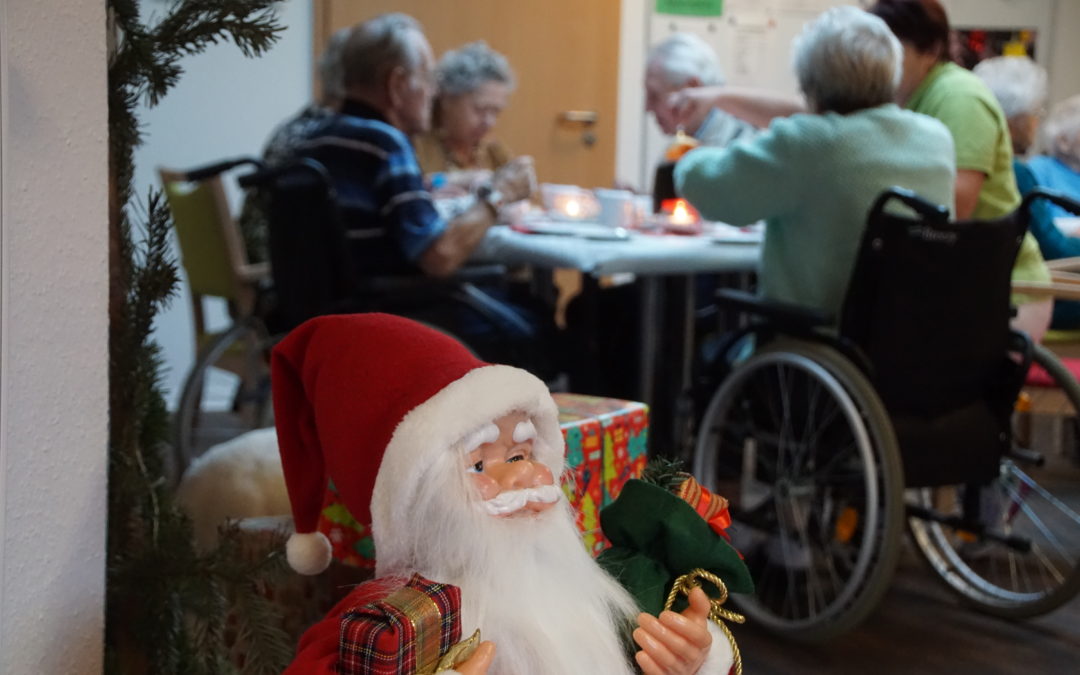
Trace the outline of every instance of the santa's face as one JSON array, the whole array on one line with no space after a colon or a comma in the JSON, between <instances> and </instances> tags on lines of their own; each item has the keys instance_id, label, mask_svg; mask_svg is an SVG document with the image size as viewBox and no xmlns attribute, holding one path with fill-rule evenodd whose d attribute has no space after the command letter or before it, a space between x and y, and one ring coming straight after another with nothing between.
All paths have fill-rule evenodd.
<instances>
[{"instance_id":1,"label":"santa's face","mask_svg":"<svg viewBox=\"0 0 1080 675\"><path fill-rule=\"evenodd\" d=\"M466 469L486 511L492 515L502 517L534 515L547 510L559 499L561 492L555 484L551 470L544 464L534 458L533 448L537 433L529 417L524 412L513 412L496 420L491 426L481 430L476 439L474 448L468 453Z\"/></svg>"}]
</instances>

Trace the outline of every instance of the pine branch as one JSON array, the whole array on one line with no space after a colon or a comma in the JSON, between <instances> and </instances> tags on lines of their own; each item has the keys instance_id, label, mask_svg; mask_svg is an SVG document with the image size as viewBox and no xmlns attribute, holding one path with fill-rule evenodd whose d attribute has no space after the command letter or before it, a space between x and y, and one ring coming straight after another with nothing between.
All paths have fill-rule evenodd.
<instances>
[{"instance_id":1,"label":"pine branch","mask_svg":"<svg viewBox=\"0 0 1080 675\"><path fill-rule=\"evenodd\" d=\"M107 673L181 673L212 675L236 673L225 647L227 601L237 588L264 588L283 568L280 552L266 553L253 562L241 556L236 536L209 555L200 555L195 549L190 522L174 503L164 481L161 460L171 421L161 393L162 361L159 347L150 339L154 317L169 302L178 284L177 263L170 250L172 222L160 191L151 190L143 204L135 204L132 190L134 149L142 142L142 131L135 112L144 94L154 106L182 75L180 59L221 41L232 40L247 57L261 54L275 42L282 28L276 21L272 0L180 0L159 24L150 29L140 20L138 0L108 0L115 41L109 64L110 148L110 447L107 616ZM268 604L251 599L243 604L270 625L248 628L254 648L250 653L256 664L280 664L282 645L269 645L281 623Z\"/></svg>"},{"instance_id":2,"label":"pine branch","mask_svg":"<svg viewBox=\"0 0 1080 675\"><path fill-rule=\"evenodd\" d=\"M176 64L180 58L200 53L210 46L223 41L232 41L246 57L252 58L261 55L275 43L284 26L278 23L273 8L276 0L236 0L226 3L215 0L183 0L175 5L174 10L153 29L149 37L154 45L154 58L146 61L144 91L151 105L155 105L169 88L174 85L181 71Z\"/></svg>"},{"instance_id":3,"label":"pine branch","mask_svg":"<svg viewBox=\"0 0 1080 675\"><path fill-rule=\"evenodd\" d=\"M649 460L642 472L641 480L651 483L669 491L675 491L689 475L684 471L684 463L680 459L656 456Z\"/></svg>"}]
</instances>

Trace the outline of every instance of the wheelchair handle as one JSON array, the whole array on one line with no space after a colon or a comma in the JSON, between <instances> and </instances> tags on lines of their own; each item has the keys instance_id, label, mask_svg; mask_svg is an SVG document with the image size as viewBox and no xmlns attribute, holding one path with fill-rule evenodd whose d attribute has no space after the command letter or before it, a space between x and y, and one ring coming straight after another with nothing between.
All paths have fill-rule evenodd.
<instances>
[{"instance_id":1,"label":"wheelchair handle","mask_svg":"<svg viewBox=\"0 0 1080 675\"><path fill-rule=\"evenodd\" d=\"M249 164L257 166L263 166L262 161L249 157L240 157L221 161L185 172L184 176L187 181L196 182L202 181L239 166Z\"/></svg>"},{"instance_id":2,"label":"wheelchair handle","mask_svg":"<svg viewBox=\"0 0 1080 675\"><path fill-rule=\"evenodd\" d=\"M253 172L239 177L238 184L245 188L263 186L283 176L299 170L310 172L320 181L330 194L333 194L333 184L329 172L322 163L310 158L297 158L272 167L267 167L260 163L260 168Z\"/></svg>"},{"instance_id":3,"label":"wheelchair handle","mask_svg":"<svg viewBox=\"0 0 1080 675\"><path fill-rule=\"evenodd\" d=\"M875 201L871 209L871 217L881 214L890 201L896 200L901 202L923 217L930 220L943 223L948 221L949 212L946 207L927 201L911 190L895 186L882 193Z\"/></svg>"},{"instance_id":4,"label":"wheelchair handle","mask_svg":"<svg viewBox=\"0 0 1080 675\"><path fill-rule=\"evenodd\" d=\"M1030 213L1031 206L1037 199L1044 199L1076 215L1080 216L1080 203L1060 192L1042 187L1037 187L1025 196L1021 205L1021 209Z\"/></svg>"}]
</instances>

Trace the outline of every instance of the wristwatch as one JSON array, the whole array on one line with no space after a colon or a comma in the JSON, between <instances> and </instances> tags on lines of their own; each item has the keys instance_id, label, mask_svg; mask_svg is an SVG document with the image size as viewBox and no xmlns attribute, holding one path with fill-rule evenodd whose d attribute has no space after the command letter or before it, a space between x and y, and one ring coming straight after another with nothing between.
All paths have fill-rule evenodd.
<instances>
[{"instance_id":1,"label":"wristwatch","mask_svg":"<svg viewBox=\"0 0 1080 675\"><path fill-rule=\"evenodd\" d=\"M501 207L504 203L504 199L502 193L489 184L482 184L477 188L476 193L477 199L492 209L493 214L497 216Z\"/></svg>"}]
</instances>

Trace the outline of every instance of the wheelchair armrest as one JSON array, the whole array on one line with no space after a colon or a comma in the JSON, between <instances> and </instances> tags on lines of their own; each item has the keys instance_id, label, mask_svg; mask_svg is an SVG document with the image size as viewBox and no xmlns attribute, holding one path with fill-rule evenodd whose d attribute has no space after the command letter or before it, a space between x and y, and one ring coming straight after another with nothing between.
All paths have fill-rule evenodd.
<instances>
[{"instance_id":1,"label":"wheelchair armrest","mask_svg":"<svg viewBox=\"0 0 1080 675\"><path fill-rule=\"evenodd\" d=\"M487 281L500 281L504 279L507 272L505 265L494 264L482 264L468 265L460 267L447 281L458 282L471 283Z\"/></svg>"},{"instance_id":2,"label":"wheelchair armrest","mask_svg":"<svg viewBox=\"0 0 1080 675\"><path fill-rule=\"evenodd\" d=\"M715 296L718 304L764 318L782 330L799 332L818 327L833 325L836 318L825 312L786 302L765 299L750 293L733 289L720 289Z\"/></svg>"},{"instance_id":3,"label":"wheelchair armrest","mask_svg":"<svg viewBox=\"0 0 1080 675\"><path fill-rule=\"evenodd\" d=\"M445 278L428 276L420 274L410 274L364 277L360 281L360 291L391 296L395 293L430 290L452 291L472 283L490 281L500 281L505 278L506 267L496 264L461 267L451 276Z\"/></svg>"}]
</instances>

